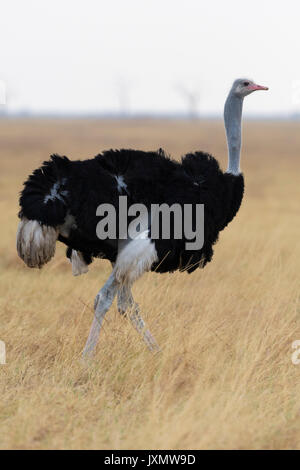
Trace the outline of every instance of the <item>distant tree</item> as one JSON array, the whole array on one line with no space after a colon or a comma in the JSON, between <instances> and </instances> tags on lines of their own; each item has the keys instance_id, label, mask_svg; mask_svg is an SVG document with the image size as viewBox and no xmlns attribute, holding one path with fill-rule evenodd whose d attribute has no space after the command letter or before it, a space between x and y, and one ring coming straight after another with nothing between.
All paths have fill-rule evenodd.
<instances>
[{"instance_id":1,"label":"distant tree","mask_svg":"<svg viewBox=\"0 0 300 470\"><path fill-rule=\"evenodd\" d=\"M119 112L120 116L124 117L128 117L130 113L130 97L131 85L129 81L125 78L123 77L119 77L116 83L116 90L119 107Z\"/></svg>"},{"instance_id":2,"label":"distant tree","mask_svg":"<svg viewBox=\"0 0 300 470\"><path fill-rule=\"evenodd\" d=\"M176 88L179 93L185 101L187 113L189 119L196 119L198 116L198 109L200 98L200 94L199 90L187 86L182 84L178 84Z\"/></svg>"}]
</instances>

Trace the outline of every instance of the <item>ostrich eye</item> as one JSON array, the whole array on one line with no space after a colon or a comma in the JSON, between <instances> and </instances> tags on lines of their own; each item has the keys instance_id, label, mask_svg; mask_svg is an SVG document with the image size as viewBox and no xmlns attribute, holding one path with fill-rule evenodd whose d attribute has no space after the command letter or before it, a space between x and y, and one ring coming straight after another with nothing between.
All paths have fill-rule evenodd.
<instances>
[{"instance_id":1,"label":"ostrich eye","mask_svg":"<svg viewBox=\"0 0 300 470\"><path fill-rule=\"evenodd\" d=\"M245 86L249 86L250 82L245 81L243 84Z\"/></svg>"}]
</instances>

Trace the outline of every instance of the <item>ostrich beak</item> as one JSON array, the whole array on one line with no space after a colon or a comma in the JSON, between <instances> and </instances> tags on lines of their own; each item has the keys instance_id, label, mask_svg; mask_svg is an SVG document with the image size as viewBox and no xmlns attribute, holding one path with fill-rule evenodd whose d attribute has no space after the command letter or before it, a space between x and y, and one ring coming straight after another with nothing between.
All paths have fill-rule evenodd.
<instances>
[{"instance_id":1,"label":"ostrich beak","mask_svg":"<svg viewBox=\"0 0 300 470\"><path fill-rule=\"evenodd\" d=\"M252 91L261 90L266 90L270 89L268 87L255 84L254 85L250 85L248 88Z\"/></svg>"}]
</instances>

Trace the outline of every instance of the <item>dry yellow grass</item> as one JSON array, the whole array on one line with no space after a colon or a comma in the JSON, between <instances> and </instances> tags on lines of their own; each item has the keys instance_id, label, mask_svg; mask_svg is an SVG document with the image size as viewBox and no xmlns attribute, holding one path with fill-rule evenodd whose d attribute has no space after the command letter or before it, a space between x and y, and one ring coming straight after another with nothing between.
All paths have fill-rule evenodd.
<instances>
[{"instance_id":1,"label":"dry yellow grass","mask_svg":"<svg viewBox=\"0 0 300 470\"><path fill-rule=\"evenodd\" d=\"M108 262L95 260L88 275L73 279L62 245L58 247L56 258L40 271L27 269L16 255L15 246L19 190L25 177L54 151L74 159L91 157L104 148L121 146L148 149L163 147L177 159L182 153L199 148L212 152L226 166L226 148L222 122L135 122L137 121L0 121L1 172L0 177L1 230L0 245L0 339L6 342L7 365L0 366L0 447L24 449L67 448L135 449L300 448L300 367L291 363L292 342L300 337L299 270L300 264L300 226L299 207L300 133L298 123L245 122L242 166L246 179L246 193L239 215L220 236L212 263L191 275L177 273L170 275L147 274L135 284L134 293L149 326L162 348L162 353L154 355L148 352L131 325L117 314L116 305L108 313L95 359L88 369L81 364L80 356L92 319L93 298L109 274L110 268Z\"/></svg>"}]
</instances>

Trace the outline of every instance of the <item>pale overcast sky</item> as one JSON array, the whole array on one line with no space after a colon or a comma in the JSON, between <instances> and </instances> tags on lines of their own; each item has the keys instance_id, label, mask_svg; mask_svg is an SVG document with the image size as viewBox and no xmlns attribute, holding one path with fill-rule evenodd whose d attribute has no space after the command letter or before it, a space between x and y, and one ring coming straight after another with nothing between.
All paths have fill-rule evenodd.
<instances>
[{"instance_id":1,"label":"pale overcast sky","mask_svg":"<svg viewBox=\"0 0 300 470\"><path fill-rule=\"evenodd\" d=\"M8 0L1 6L0 29L0 77L7 85L8 110L28 109L37 112L117 112L120 108L120 97L132 112L182 112L187 108L179 90L181 86L200 93L199 113L221 113L227 91L234 78L245 76L270 87L270 92L258 93L246 102L245 112L249 114L289 114L300 109L300 0L150 0L42 0Z\"/></svg>"}]
</instances>

